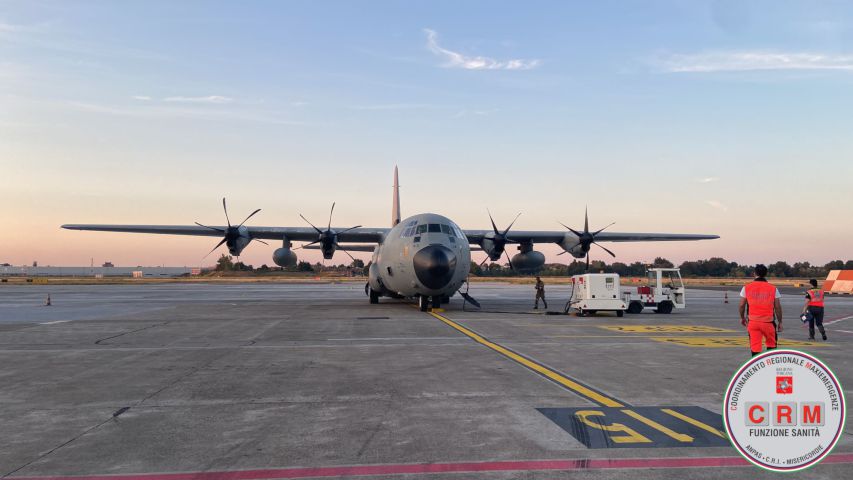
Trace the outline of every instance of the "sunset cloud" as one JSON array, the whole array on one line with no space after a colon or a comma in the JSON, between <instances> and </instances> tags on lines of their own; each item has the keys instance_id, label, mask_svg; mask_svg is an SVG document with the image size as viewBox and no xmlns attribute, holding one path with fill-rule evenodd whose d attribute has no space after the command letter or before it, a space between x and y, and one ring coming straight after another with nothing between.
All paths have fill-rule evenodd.
<instances>
[{"instance_id":1,"label":"sunset cloud","mask_svg":"<svg viewBox=\"0 0 853 480\"><path fill-rule=\"evenodd\" d=\"M440 57L444 58L446 62L443 66L449 68L459 68L471 70L528 70L536 68L542 64L541 60L535 59L521 59L497 60L491 57L479 56L469 56L445 48L439 45L436 32L429 29L423 29L427 36L427 47L431 52Z\"/></svg>"}]
</instances>

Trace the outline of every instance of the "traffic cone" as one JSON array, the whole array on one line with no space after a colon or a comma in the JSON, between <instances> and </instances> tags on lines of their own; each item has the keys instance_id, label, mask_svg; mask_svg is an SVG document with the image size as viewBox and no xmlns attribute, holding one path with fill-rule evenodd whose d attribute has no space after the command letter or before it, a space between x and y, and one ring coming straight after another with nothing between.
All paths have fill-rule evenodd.
<instances>
[{"instance_id":1,"label":"traffic cone","mask_svg":"<svg viewBox=\"0 0 853 480\"><path fill-rule=\"evenodd\" d=\"M728 294L726 290L725 292L724 299L724 303L727 304L729 303L728 296Z\"/></svg>"},{"instance_id":2,"label":"traffic cone","mask_svg":"<svg viewBox=\"0 0 853 480\"><path fill-rule=\"evenodd\" d=\"M50 294L48 294L46 299L45 306L50 306L52 305L51 302Z\"/></svg>"}]
</instances>

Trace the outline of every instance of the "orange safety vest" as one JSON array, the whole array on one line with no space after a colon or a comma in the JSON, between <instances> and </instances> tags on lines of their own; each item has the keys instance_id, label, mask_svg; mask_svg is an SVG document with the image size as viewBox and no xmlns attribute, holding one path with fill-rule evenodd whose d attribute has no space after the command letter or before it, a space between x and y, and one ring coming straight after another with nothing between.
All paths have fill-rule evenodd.
<instances>
[{"instance_id":1,"label":"orange safety vest","mask_svg":"<svg viewBox=\"0 0 853 480\"><path fill-rule=\"evenodd\" d=\"M765 281L754 281L744 286L749 309L748 316L750 321L763 322L772 322L774 318L774 310L776 287Z\"/></svg>"},{"instance_id":2,"label":"orange safety vest","mask_svg":"<svg viewBox=\"0 0 853 480\"><path fill-rule=\"evenodd\" d=\"M808 292L810 296L810 299L808 303L808 306L820 307L824 307L824 302L825 292L821 289L810 289Z\"/></svg>"}]
</instances>

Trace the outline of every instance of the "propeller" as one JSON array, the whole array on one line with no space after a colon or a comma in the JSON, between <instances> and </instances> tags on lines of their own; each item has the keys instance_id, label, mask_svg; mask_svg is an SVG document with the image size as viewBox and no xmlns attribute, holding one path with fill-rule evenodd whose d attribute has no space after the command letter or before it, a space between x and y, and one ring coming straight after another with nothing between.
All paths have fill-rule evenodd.
<instances>
[{"instance_id":1,"label":"propeller","mask_svg":"<svg viewBox=\"0 0 853 480\"><path fill-rule=\"evenodd\" d=\"M268 245L266 242L258 239L253 239L247 236L248 240L242 247L238 247L237 240L244 235L239 230L251 217L261 211L261 209L257 209L250 214L237 226L232 226L227 210L226 200L223 196L222 202L223 208L226 218L227 226L225 229L204 225L197 222L193 222L198 226L222 233L224 238L210 251L202 258L205 258L218 249L221 245L226 244L232 254L239 256L239 254L246 245L253 240Z\"/></svg>"},{"instance_id":2,"label":"propeller","mask_svg":"<svg viewBox=\"0 0 853 480\"><path fill-rule=\"evenodd\" d=\"M330 212L328 224L326 229L322 230L313 224L304 216L300 213L300 217L313 228L318 234L318 239L302 246L297 248L302 248L319 243L325 259L331 258L336 250L339 249L348 255L354 262L355 259L347 250L338 244L337 239L338 235L361 227L361 225L354 226L340 231L335 231L331 229L332 218L335 206L333 201Z\"/></svg>"},{"instance_id":3,"label":"propeller","mask_svg":"<svg viewBox=\"0 0 853 480\"><path fill-rule=\"evenodd\" d=\"M571 247L558 254L559 255L566 253L570 250L579 245L586 254L586 269L589 270L590 262L589 252L591 245L595 245L602 249L615 258L615 254L610 250L604 247L595 241L595 236L616 223L614 222L594 232L589 232L588 209L585 207L584 231L580 232L560 222L559 223L578 237L577 243Z\"/></svg>"},{"instance_id":4,"label":"propeller","mask_svg":"<svg viewBox=\"0 0 853 480\"><path fill-rule=\"evenodd\" d=\"M489 237L485 237L484 240L490 240L493 246L491 250L486 251L488 257L480 263L480 267L489 260L495 261L505 254L508 260L510 268L514 270L511 259L506 251L506 245L510 243L519 243L508 238L507 235L510 230L521 214L522 213L517 214L516 216L506 229L499 231L489 210L487 210L493 230L493 235Z\"/></svg>"}]
</instances>

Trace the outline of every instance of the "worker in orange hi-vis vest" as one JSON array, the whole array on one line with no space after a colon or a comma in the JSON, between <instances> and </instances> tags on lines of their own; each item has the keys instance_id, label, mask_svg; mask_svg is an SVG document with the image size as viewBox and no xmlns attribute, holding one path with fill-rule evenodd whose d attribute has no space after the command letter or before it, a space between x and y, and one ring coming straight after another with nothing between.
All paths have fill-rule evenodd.
<instances>
[{"instance_id":1,"label":"worker in orange hi-vis vest","mask_svg":"<svg viewBox=\"0 0 853 480\"><path fill-rule=\"evenodd\" d=\"M740 293L741 299L739 307L741 322L748 330L751 351L753 356L762 352L762 339L768 350L776 349L777 343L777 333L783 331L782 320L781 295L778 289L765 279L768 271L766 266L759 264L755 267L755 280L744 286Z\"/></svg>"},{"instance_id":2,"label":"worker in orange hi-vis vest","mask_svg":"<svg viewBox=\"0 0 853 480\"><path fill-rule=\"evenodd\" d=\"M821 334L824 341L828 339L823 325L825 292L820 288L818 288L818 283L816 279L811 279L810 282L812 288L807 291L805 303L803 307L803 313L810 312L809 321L809 340L815 340L815 327L816 325Z\"/></svg>"}]
</instances>

